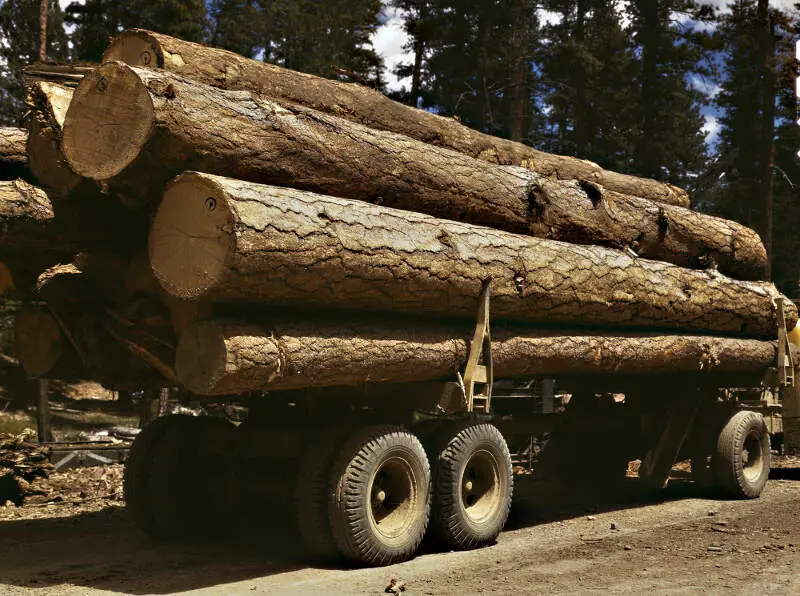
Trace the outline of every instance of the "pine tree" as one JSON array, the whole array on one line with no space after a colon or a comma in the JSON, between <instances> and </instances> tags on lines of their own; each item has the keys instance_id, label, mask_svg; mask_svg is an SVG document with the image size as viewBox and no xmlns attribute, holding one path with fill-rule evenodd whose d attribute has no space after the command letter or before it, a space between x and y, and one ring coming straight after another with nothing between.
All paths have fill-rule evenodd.
<instances>
[{"instance_id":1,"label":"pine tree","mask_svg":"<svg viewBox=\"0 0 800 596\"><path fill-rule=\"evenodd\" d=\"M382 88L383 63L372 46L371 38L379 24L378 17L382 9L382 2L378 0L330 0L324 3L317 0L259 0L263 21L260 46L266 48L264 58L275 62L288 68L330 78L338 78Z\"/></svg>"},{"instance_id":2,"label":"pine tree","mask_svg":"<svg viewBox=\"0 0 800 596\"><path fill-rule=\"evenodd\" d=\"M122 28L128 28L139 27L174 36L188 41L201 42L205 41L207 30L207 14L205 0L130 0L126 2L118 2Z\"/></svg>"},{"instance_id":3,"label":"pine tree","mask_svg":"<svg viewBox=\"0 0 800 596\"><path fill-rule=\"evenodd\" d=\"M620 170L630 169L631 140L634 136L631 100L635 87L636 63L628 36L622 28L620 12L614 5L603 0L550 0L544 6L562 16L561 22L545 28L549 43L542 49L542 68L547 92L544 100L550 108L549 115L550 127L547 148L553 151L593 160L608 168Z\"/></svg>"},{"instance_id":4,"label":"pine tree","mask_svg":"<svg viewBox=\"0 0 800 596\"><path fill-rule=\"evenodd\" d=\"M74 26L71 36L73 48L72 52L73 58L78 61L99 62L109 42L109 38L115 36L121 29L120 3L115 0L87 0L84 4L73 2L69 4L65 10L65 21Z\"/></svg>"},{"instance_id":5,"label":"pine tree","mask_svg":"<svg viewBox=\"0 0 800 596\"><path fill-rule=\"evenodd\" d=\"M528 0L503 1L499 0L429 0L426 6L427 14L419 27L425 35L424 62L418 70L425 75L420 82L420 94L425 105L444 114L455 116L471 127L496 135L529 140L538 124L538 112L532 96L536 85L533 60L539 29L534 3Z\"/></svg>"},{"instance_id":6,"label":"pine tree","mask_svg":"<svg viewBox=\"0 0 800 596\"><path fill-rule=\"evenodd\" d=\"M704 97L687 80L691 74L702 71L702 45L705 34L679 25L675 15L683 15L684 19L703 18L707 13L707 8L700 6L693 0L629 0L628 7L632 23L631 28L637 54L641 55L638 79L638 96L634 109L637 125L631 173L686 186L691 173L700 171L705 164L706 150L702 129L704 122L698 108Z\"/></svg>"},{"instance_id":7,"label":"pine tree","mask_svg":"<svg viewBox=\"0 0 800 596\"><path fill-rule=\"evenodd\" d=\"M403 28L409 39L404 49L413 55L413 63L401 63L396 66L394 73L400 80L410 79L410 87L392 95L396 100L417 106L428 74L426 67L426 53L435 34L435 28L432 26L430 0L395 0L394 5L405 13Z\"/></svg>"},{"instance_id":8,"label":"pine tree","mask_svg":"<svg viewBox=\"0 0 800 596\"><path fill-rule=\"evenodd\" d=\"M0 47L0 124L20 124L24 111L24 88L22 76L23 67L37 60L39 56L40 12L40 0L6 0L0 6L0 39L6 40ZM47 18L47 59L64 59L68 54L67 36L63 26L63 16L58 0L50 0L50 6Z\"/></svg>"},{"instance_id":9,"label":"pine tree","mask_svg":"<svg viewBox=\"0 0 800 596\"><path fill-rule=\"evenodd\" d=\"M800 145L800 135L795 120L794 78L796 67L793 57L792 39L797 25L797 15L788 15L776 10L770 12L778 62L770 55L767 63L780 81L773 91L778 97L765 97L765 67L763 37L764 23L758 19L758 5L756 0L739 0L731 6L731 12L722 19L719 35L724 54L724 81L716 102L721 111L719 153L730 157L724 175L708 200L715 212L757 229L764 235L765 213L764 190L768 165L766 150L768 134L772 133L775 144L774 199L772 207L774 226L772 249L773 281L785 292L797 296L800 267L796 255L799 247L795 223L800 220L800 172L794 156ZM776 130L764 125L765 117L771 120L769 104L774 105L777 98L777 111L775 115Z\"/></svg>"},{"instance_id":10,"label":"pine tree","mask_svg":"<svg viewBox=\"0 0 800 596\"><path fill-rule=\"evenodd\" d=\"M209 7L211 20L211 35L209 40L211 45L229 50L248 57L254 57L257 53L259 44L258 33L262 27L261 16L256 7L254 0L212 0Z\"/></svg>"}]
</instances>

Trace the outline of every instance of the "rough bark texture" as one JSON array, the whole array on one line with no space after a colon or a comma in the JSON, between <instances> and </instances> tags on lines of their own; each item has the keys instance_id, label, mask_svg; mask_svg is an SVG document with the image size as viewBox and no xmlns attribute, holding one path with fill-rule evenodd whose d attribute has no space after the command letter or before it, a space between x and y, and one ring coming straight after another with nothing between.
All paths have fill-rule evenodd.
<instances>
[{"instance_id":1,"label":"rough bark texture","mask_svg":"<svg viewBox=\"0 0 800 596\"><path fill-rule=\"evenodd\" d=\"M235 302L260 302L300 307L358 309L473 317L484 279L492 280L492 311L495 318L539 323L626 328L674 329L774 338L777 328L773 298L779 295L772 284L733 280L714 272L699 272L664 263L638 259L618 251L543 240L397 210L289 189L270 187L203 174L187 173L169 187L155 219L150 241L150 256L154 273L169 294L184 298L203 298ZM788 326L793 326L798 314L790 304Z\"/></svg>"},{"instance_id":2,"label":"rough bark texture","mask_svg":"<svg viewBox=\"0 0 800 596\"><path fill-rule=\"evenodd\" d=\"M86 376L74 350L64 337L57 321L46 307L34 306L21 309L15 317L14 330L15 353L26 374L34 378L55 378L76 380Z\"/></svg>"},{"instance_id":3,"label":"rough bark texture","mask_svg":"<svg viewBox=\"0 0 800 596\"><path fill-rule=\"evenodd\" d=\"M634 248L641 256L691 267L707 267L716 263L724 273L743 279L760 279L765 268L765 252L757 235L741 225L676 207L610 192L593 183L553 180L520 167L491 165L449 150L433 147L393 133L381 132L306 108L256 98L246 93L223 91L192 83L168 73L134 69L112 62L90 75L76 92L75 109L70 109L65 125L64 150L75 171L104 181L123 195L137 195L151 200L169 178L189 168L254 181L293 187L341 196L566 242Z\"/></svg>"},{"instance_id":4,"label":"rough bark texture","mask_svg":"<svg viewBox=\"0 0 800 596\"><path fill-rule=\"evenodd\" d=\"M39 184L51 192L66 196L81 183L82 178L74 173L70 168L61 149L61 138L63 123L74 89L47 82L36 82L29 88L27 102L31 112L28 122L27 152L29 160L29 168Z\"/></svg>"},{"instance_id":5,"label":"rough bark texture","mask_svg":"<svg viewBox=\"0 0 800 596\"><path fill-rule=\"evenodd\" d=\"M135 66L164 69L197 81L225 89L250 91L273 98L311 107L376 129L396 132L426 143L448 148L485 161L507 165L523 165L544 176L566 179L588 179L614 190L664 203L689 206L688 193L674 186L656 181L605 171L596 164L575 158L544 153L519 143L491 136L468 128L454 119L442 117L393 101L376 91L365 87L325 79L284 69L274 65L248 59L228 51L210 48L146 30L128 30L114 40L104 55L104 61L120 60Z\"/></svg>"},{"instance_id":6,"label":"rough bark texture","mask_svg":"<svg viewBox=\"0 0 800 596\"><path fill-rule=\"evenodd\" d=\"M7 180L28 176L28 160L26 149L27 132L22 129L10 127L0 127L0 179Z\"/></svg>"},{"instance_id":7,"label":"rough bark texture","mask_svg":"<svg viewBox=\"0 0 800 596\"><path fill-rule=\"evenodd\" d=\"M44 191L22 180L0 181L0 258L11 256L36 261L38 257L57 255L62 258L66 255L70 258L81 249L98 248L127 251L134 249L144 235L147 228L146 218L141 215L122 217L123 208L93 194L85 195L80 193L54 200Z\"/></svg>"},{"instance_id":8,"label":"rough bark texture","mask_svg":"<svg viewBox=\"0 0 800 596\"><path fill-rule=\"evenodd\" d=\"M455 327L449 328L436 323L396 324L353 322L325 323L300 323L284 322L262 327L227 321L205 321L191 326L181 335L176 358L176 370L179 380L190 390L201 395L235 394L255 390L277 390L332 386L353 386L371 382L408 382L452 378L464 366L471 338L469 329ZM746 373L759 372L774 364L776 356L775 342L702 336L660 335L632 335L578 331L555 331L509 328L495 332L492 346L496 378L539 375L564 375L610 373L621 374Z\"/></svg>"}]
</instances>

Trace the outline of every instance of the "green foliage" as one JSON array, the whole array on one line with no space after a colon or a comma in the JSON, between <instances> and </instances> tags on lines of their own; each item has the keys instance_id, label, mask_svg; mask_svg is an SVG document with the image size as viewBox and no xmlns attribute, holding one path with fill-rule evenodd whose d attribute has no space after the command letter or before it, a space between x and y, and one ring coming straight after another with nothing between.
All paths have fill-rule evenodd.
<instances>
[{"instance_id":1,"label":"green foliage","mask_svg":"<svg viewBox=\"0 0 800 596\"><path fill-rule=\"evenodd\" d=\"M0 39L5 40L0 46L0 111L0 124L20 124L24 109L25 93L22 76L22 68L38 59L39 51L39 32L40 0L5 0L0 6ZM67 37L63 27L63 17L58 0L50 0L48 19L47 55L49 59L64 58L68 55Z\"/></svg>"},{"instance_id":2,"label":"green foliage","mask_svg":"<svg viewBox=\"0 0 800 596\"><path fill-rule=\"evenodd\" d=\"M74 27L71 38L73 46L72 55L73 59L78 61L99 62L111 38L117 34L121 28L121 21L122 13L119 2L115 0L86 0L84 4L73 2L68 5L65 11L65 21Z\"/></svg>"},{"instance_id":3,"label":"green foliage","mask_svg":"<svg viewBox=\"0 0 800 596\"><path fill-rule=\"evenodd\" d=\"M545 31L548 42L541 52L545 102L551 106L548 116L549 128L544 147L551 151L592 160L608 168L622 171L631 169L633 143L636 136L635 104L630 100L636 93L636 77L638 66L629 36L622 28L622 14L614 5L602 0L549 0L544 7L561 16L561 23L547 26Z\"/></svg>"},{"instance_id":4,"label":"green foliage","mask_svg":"<svg viewBox=\"0 0 800 596\"><path fill-rule=\"evenodd\" d=\"M255 5L254 0L213 0L210 4L210 14L213 25L209 41L212 46L223 48L251 58L255 56L258 50L259 42L259 34L264 28L260 21L262 16Z\"/></svg>"},{"instance_id":5,"label":"green foliage","mask_svg":"<svg viewBox=\"0 0 800 596\"><path fill-rule=\"evenodd\" d=\"M329 78L341 78L382 88L383 63L371 45L371 37L379 25L378 18L382 8L381 0L257 0L262 14L262 46L265 50L264 59L292 69Z\"/></svg>"},{"instance_id":6,"label":"green foliage","mask_svg":"<svg viewBox=\"0 0 800 596\"><path fill-rule=\"evenodd\" d=\"M685 186L688 182L689 174L701 171L706 161L704 135L701 130L705 123L698 108L703 97L692 85L689 79L693 74L701 74L705 35L681 24L681 20L708 18L708 10L692 0L629 0L628 7L632 21L631 28L635 52L640 58L639 70L636 80L637 94L633 107L635 124L633 162L630 169L632 173Z\"/></svg>"},{"instance_id":7,"label":"green foliage","mask_svg":"<svg viewBox=\"0 0 800 596\"><path fill-rule=\"evenodd\" d=\"M120 22L123 28L131 28L135 27L148 29L181 38L188 41L201 42L206 41L207 27L207 19L206 6L204 0L128 0L124 2L117 2L118 6Z\"/></svg>"}]
</instances>

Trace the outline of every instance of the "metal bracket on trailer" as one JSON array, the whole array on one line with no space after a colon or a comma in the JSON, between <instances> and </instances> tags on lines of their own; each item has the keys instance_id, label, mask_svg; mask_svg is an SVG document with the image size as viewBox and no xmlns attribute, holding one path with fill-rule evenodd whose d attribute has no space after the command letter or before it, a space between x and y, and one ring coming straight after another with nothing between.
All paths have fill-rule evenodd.
<instances>
[{"instance_id":1,"label":"metal bracket on trailer","mask_svg":"<svg viewBox=\"0 0 800 596\"><path fill-rule=\"evenodd\" d=\"M471 343L467 361L463 374L458 373L458 382L463 394L465 407L468 413L479 412L490 413L493 379L493 364L491 346L490 321L490 303L491 283L488 279L484 284L481 292L474 335Z\"/></svg>"},{"instance_id":2,"label":"metal bracket on trailer","mask_svg":"<svg viewBox=\"0 0 800 596\"><path fill-rule=\"evenodd\" d=\"M775 299L778 329L778 345L777 362L778 382L781 387L795 387L795 377L794 373L795 367L792 356L791 345L788 339L784 307L784 297L778 297Z\"/></svg>"}]
</instances>

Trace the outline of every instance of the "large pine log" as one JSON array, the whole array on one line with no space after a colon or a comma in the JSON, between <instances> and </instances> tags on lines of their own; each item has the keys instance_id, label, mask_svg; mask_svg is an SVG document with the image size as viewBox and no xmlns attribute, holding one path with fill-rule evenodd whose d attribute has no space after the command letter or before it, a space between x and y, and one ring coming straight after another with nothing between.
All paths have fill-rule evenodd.
<instances>
[{"instance_id":1,"label":"large pine log","mask_svg":"<svg viewBox=\"0 0 800 596\"><path fill-rule=\"evenodd\" d=\"M598 247L586 247L533 238L404 211L290 189L266 186L198 173L186 173L169 186L158 211L150 237L150 257L154 273L167 292L179 298L202 298L233 302L257 302L303 307L425 313L447 316L472 316L484 280L492 279L493 314L499 318L537 323L687 330L773 338L778 330L773 299L779 294L770 283L736 281L715 272L701 272L659 262L638 259L621 252ZM788 302L790 329L798 313Z\"/></svg>"},{"instance_id":2,"label":"large pine log","mask_svg":"<svg viewBox=\"0 0 800 596\"><path fill-rule=\"evenodd\" d=\"M29 89L27 101L31 114L28 120L28 132L27 149L30 170L39 184L51 192L66 196L81 183L82 179L70 169L61 149L61 136L64 119L71 100L74 89L47 82L37 82Z\"/></svg>"},{"instance_id":3,"label":"large pine log","mask_svg":"<svg viewBox=\"0 0 800 596\"><path fill-rule=\"evenodd\" d=\"M451 149L482 160L499 164L525 166L542 175L562 179L586 179L603 185L612 190L670 204L689 206L689 198L686 192L670 184L607 171L589 161L541 152L522 144L484 134L463 125L453 118L446 118L390 100L382 94L366 87L329 80L289 70L270 64L248 59L228 51L210 48L146 30L128 30L115 39L104 54L104 61L120 60L134 66L164 69L196 81L225 89L249 91L272 98L306 106L377 129L399 133L423 142Z\"/></svg>"},{"instance_id":4,"label":"large pine log","mask_svg":"<svg viewBox=\"0 0 800 596\"><path fill-rule=\"evenodd\" d=\"M465 363L471 338L469 330L430 322L413 324L352 322L325 323L281 322L268 326L213 320L193 324L181 335L176 356L176 371L180 382L193 392L202 395L236 394L256 390L282 390L331 386L353 386L371 382L406 382L453 378ZM758 373L775 364L776 344L770 341L699 336L605 333L590 331L565 331L531 330L523 327L495 330L492 344L495 378L540 375L564 375L610 373L626 375L660 374Z\"/></svg>"},{"instance_id":5,"label":"large pine log","mask_svg":"<svg viewBox=\"0 0 800 596\"><path fill-rule=\"evenodd\" d=\"M64 125L63 150L75 172L102 181L119 193L153 200L167 180L187 168L196 170L341 196L567 242L634 248L644 257L698 268L717 263L724 272L740 279L758 279L763 275L767 255L757 235L741 225L696 213L681 207L660 205L628 195L606 192L595 183L553 180L519 167L488 164L456 152L432 146L392 133L378 131L306 108L255 98L248 93L224 91L190 82L168 73L136 69L117 63L107 63L86 78L77 89Z\"/></svg>"},{"instance_id":6,"label":"large pine log","mask_svg":"<svg viewBox=\"0 0 800 596\"><path fill-rule=\"evenodd\" d=\"M0 127L0 179L5 180L10 180L21 177L28 178L28 160L26 152L26 146L27 134L25 130L11 127Z\"/></svg>"}]
</instances>

